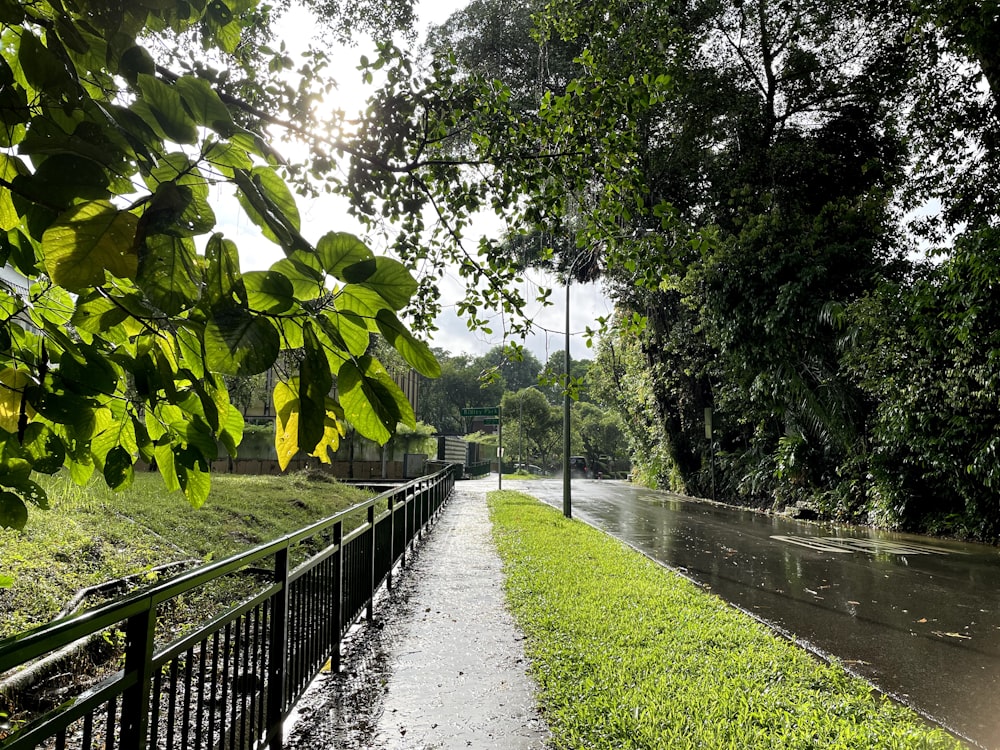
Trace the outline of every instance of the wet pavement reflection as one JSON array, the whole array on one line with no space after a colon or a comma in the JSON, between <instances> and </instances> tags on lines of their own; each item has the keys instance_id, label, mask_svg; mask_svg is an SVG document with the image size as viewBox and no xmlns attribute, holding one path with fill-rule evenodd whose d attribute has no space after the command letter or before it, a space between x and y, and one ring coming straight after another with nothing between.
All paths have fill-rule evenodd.
<instances>
[{"instance_id":1,"label":"wet pavement reflection","mask_svg":"<svg viewBox=\"0 0 1000 750\"><path fill-rule=\"evenodd\" d=\"M847 668L961 736L984 748L1000 748L1000 550L992 547L849 527L810 523L689 500L616 481L579 479L572 482L573 515L617 536L653 558L680 571L732 603L821 654L837 657ZM504 482L504 488L522 491L562 508L562 479Z\"/></svg>"}]
</instances>

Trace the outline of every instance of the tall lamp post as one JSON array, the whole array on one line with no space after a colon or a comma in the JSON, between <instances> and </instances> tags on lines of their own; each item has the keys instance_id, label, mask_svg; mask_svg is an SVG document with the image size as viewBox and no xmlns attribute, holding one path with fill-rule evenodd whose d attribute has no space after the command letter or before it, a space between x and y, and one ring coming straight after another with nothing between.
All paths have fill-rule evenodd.
<instances>
[{"instance_id":1,"label":"tall lamp post","mask_svg":"<svg viewBox=\"0 0 1000 750\"><path fill-rule=\"evenodd\" d=\"M566 281L565 332L564 373L565 377L564 388L563 421L563 513L566 518L572 518L570 459L571 444L570 429L570 397L569 393L571 360L570 353L570 297L571 275L571 268L567 273Z\"/></svg>"}]
</instances>

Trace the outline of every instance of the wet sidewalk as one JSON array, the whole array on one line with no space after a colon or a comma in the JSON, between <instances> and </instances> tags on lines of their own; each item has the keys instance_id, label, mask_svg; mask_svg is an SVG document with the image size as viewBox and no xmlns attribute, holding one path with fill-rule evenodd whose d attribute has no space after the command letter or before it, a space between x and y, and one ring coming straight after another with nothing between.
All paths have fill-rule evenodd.
<instances>
[{"instance_id":1,"label":"wet sidewalk","mask_svg":"<svg viewBox=\"0 0 1000 750\"><path fill-rule=\"evenodd\" d=\"M495 488L495 482L478 480L458 483L439 520L413 555L408 555L406 569L396 574L396 589L376 602L374 626L363 625L345 642L341 673L321 675L299 705L296 722L289 728L286 747L304 750L315 748L377 748L381 750L419 750L463 748L518 750L542 750L548 733L537 710L534 685L528 674L520 636L504 603L501 565L490 536L486 492Z\"/></svg>"}]
</instances>

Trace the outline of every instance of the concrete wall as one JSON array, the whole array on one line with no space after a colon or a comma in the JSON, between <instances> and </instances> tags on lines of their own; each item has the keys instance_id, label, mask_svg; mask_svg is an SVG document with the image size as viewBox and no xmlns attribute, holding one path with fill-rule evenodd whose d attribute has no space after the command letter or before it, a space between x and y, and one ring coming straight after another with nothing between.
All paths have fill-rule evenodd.
<instances>
[{"instance_id":1,"label":"concrete wall","mask_svg":"<svg viewBox=\"0 0 1000 750\"><path fill-rule=\"evenodd\" d=\"M331 464L323 464L315 459L296 459L291 461L285 473L289 473L309 469L328 473L335 477L343 479L349 478L362 479L382 478L382 461L354 461L352 478L351 473L351 464L346 461L335 461ZM214 461L210 468L213 473L224 474L257 475L279 475L283 473L279 468L277 460L267 459L226 459ZM386 461L386 479L403 479L403 461ZM151 467L139 461L135 466L136 471L149 471Z\"/></svg>"}]
</instances>

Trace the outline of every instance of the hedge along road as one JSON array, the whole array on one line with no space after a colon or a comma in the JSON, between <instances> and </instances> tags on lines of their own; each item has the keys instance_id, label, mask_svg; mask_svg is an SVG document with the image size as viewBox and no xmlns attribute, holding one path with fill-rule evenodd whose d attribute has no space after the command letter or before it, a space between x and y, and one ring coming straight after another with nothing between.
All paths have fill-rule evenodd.
<instances>
[{"instance_id":1,"label":"hedge along road","mask_svg":"<svg viewBox=\"0 0 1000 750\"><path fill-rule=\"evenodd\" d=\"M1000 748L1000 551L993 547L862 529L804 522L685 499L611 480L575 479L572 484L573 515L631 544L654 559L676 569L818 653L838 658L846 668L972 743L987 748ZM560 479L504 482L505 488L521 491L562 508L562 484Z\"/></svg>"}]
</instances>

